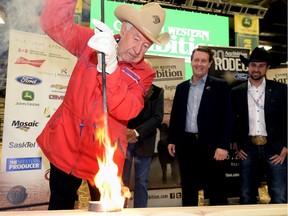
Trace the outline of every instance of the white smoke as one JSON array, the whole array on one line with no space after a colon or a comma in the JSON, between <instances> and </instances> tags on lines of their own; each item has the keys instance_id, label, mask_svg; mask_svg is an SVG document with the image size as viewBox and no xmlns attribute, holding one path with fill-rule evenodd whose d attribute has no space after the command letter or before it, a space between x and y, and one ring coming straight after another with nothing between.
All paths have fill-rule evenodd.
<instances>
[{"instance_id":1,"label":"white smoke","mask_svg":"<svg viewBox=\"0 0 288 216\"><path fill-rule=\"evenodd\" d=\"M39 25L39 17L41 13L45 0L10 0L10 1L6 3L6 5L7 23L10 29L14 29L22 31L37 33L42 33L42 32Z\"/></svg>"},{"instance_id":2,"label":"white smoke","mask_svg":"<svg viewBox=\"0 0 288 216\"><path fill-rule=\"evenodd\" d=\"M0 25L0 68L0 90L5 89L7 73L7 59L9 48L9 34L11 29L28 32L36 33L40 34L44 34L40 27L39 23L39 19L45 0L0 0L0 10L6 12L6 22L4 25Z\"/></svg>"}]
</instances>

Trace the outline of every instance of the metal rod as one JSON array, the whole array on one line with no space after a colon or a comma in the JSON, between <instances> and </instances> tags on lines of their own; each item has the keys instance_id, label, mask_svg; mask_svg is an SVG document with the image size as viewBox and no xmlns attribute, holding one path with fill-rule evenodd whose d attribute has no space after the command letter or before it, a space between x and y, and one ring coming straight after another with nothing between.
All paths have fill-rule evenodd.
<instances>
[{"instance_id":1,"label":"metal rod","mask_svg":"<svg viewBox=\"0 0 288 216\"><path fill-rule=\"evenodd\" d=\"M107 102L106 85L106 78L105 55L106 54L102 53L102 90L103 106L103 110L104 118L103 116L104 130L104 141L105 146L107 145L108 141L108 122L107 117L108 119L107 108ZM105 22L105 13L104 0L101 0L101 20L104 24Z\"/></svg>"}]
</instances>

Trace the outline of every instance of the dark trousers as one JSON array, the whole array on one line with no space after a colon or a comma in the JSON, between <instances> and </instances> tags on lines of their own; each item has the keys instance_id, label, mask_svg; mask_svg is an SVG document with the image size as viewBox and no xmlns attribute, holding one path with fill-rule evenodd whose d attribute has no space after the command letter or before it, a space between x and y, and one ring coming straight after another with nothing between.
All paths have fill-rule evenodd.
<instances>
[{"instance_id":1,"label":"dark trousers","mask_svg":"<svg viewBox=\"0 0 288 216\"><path fill-rule=\"evenodd\" d=\"M51 163L50 164L51 168L50 169L50 178L49 182L50 190L50 198L48 210L63 210L74 209L74 206L75 202L78 198L77 191L82 183L82 179L80 179L70 174L68 174L62 171L56 167Z\"/></svg>"},{"instance_id":2,"label":"dark trousers","mask_svg":"<svg viewBox=\"0 0 288 216\"><path fill-rule=\"evenodd\" d=\"M241 160L240 163L241 190L240 199L240 204L258 204L257 194L258 196L259 176L258 171L260 167L264 165L265 167L266 176L268 188L268 192L271 198L270 203L272 204L287 203L287 157L283 164L273 164L270 159L271 155L267 152L267 144L258 146L248 141L245 151L248 156L246 160Z\"/></svg>"},{"instance_id":3,"label":"dark trousers","mask_svg":"<svg viewBox=\"0 0 288 216\"><path fill-rule=\"evenodd\" d=\"M125 186L129 187L130 183L130 179L132 168L133 160L134 162L134 172L135 170L134 179L134 196L133 207L136 208L143 208L147 207L148 201L148 180L152 157L146 157L137 155L136 150L135 144L129 143L127 148L126 157L123 170L122 179Z\"/></svg>"},{"instance_id":4,"label":"dark trousers","mask_svg":"<svg viewBox=\"0 0 288 216\"><path fill-rule=\"evenodd\" d=\"M198 194L199 190L204 189L205 198L209 197L210 205L224 205L228 204L227 197L225 191L225 165L223 161L215 161L211 155L207 154L207 150L200 146L198 141L198 137L192 134L186 133L184 138L180 144L176 146L176 153L178 157L181 178L182 196L182 206L198 206Z\"/></svg>"}]
</instances>

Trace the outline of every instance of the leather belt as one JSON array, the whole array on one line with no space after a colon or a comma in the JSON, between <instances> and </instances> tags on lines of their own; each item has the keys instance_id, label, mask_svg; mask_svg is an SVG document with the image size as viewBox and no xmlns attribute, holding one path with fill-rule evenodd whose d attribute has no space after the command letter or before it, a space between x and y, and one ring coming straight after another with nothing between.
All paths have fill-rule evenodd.
<instances>
[{"instance_id":1,"label":"leather belt","mask_svg":"<svg viewBox=\"0 0 288 216\"><path fill-rule=\"evenodd\" d=\"M198 133L185 132L190 136L192 136L198 140Z\"/></svg>"},{"instance_id":2,"label":"leather belt","mask_svg":"<svg viewBox=\"0 0 288 216\"><path fill-rule=\"evenodd\" d=\"M265 136L260 136L256 135L258 136L250 136L251 140L252 143L256 145L265 145L267 142L267 137Z\"/></svg>"}]
</instances>

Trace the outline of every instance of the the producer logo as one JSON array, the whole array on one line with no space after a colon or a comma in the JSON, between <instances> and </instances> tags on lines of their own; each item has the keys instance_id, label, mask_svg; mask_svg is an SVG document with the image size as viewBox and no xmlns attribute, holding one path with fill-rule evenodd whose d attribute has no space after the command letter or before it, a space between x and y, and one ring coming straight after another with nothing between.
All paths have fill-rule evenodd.
<instances>
[{"instance_id":1,"label":"the producer logo","mask_svg":"<svg viewBox=\"0 0 288 216\"><path fill-rule=\"evenodd\" d=\"M29 158L7 158L6 163L6 172L24 171L27 170L41 170L42 160L42 158L40 157L33 157Z\"/></svg>"}]
</instances>

